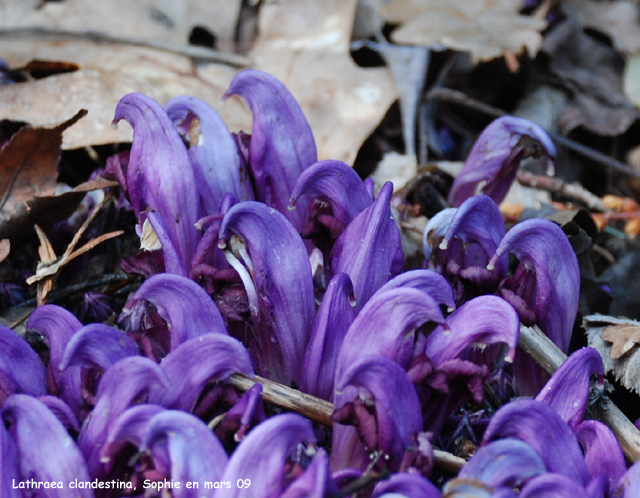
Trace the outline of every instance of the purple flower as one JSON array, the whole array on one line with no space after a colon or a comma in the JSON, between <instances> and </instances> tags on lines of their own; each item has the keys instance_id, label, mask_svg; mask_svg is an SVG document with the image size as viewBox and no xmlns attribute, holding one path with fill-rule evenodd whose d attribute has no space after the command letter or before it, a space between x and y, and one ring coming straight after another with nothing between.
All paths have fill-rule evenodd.
<instances>
[{"instance_id":1,"label":"purple flower","mask_svg":"<svg viewBox=\"0 0 640 498\"><path fill-rule=\"evenodd\" d=\"M456 207L475 194L479 182L486 182L482 188L482 192L490 197L498 204L503 200L516 176L519 167L523 160L530 157L545 159L549 168L553 168L553 160L556 154L554 145L544 130L537 125L522 118L505 116L497 119L487 126L475 143L462 170L456 178L449 195L449 202Z\"/></svg>"},{"instance_id":2,"label":"purple flower","mask_svg":"<svg viewBox=\"0 0 640 498\"><path fill-rule=\"evenodd\" d=\"M357 215L335 242L332 257L331 268L334 273L344 272L349 275L353 283L357 311L360 311L372 295L391 278L395 276L401 272L404 259L400 238L400 233L392 214L390 206L390 199L394 186L388 181L383 187L378 197L371 206Z\"/></svg>"},{"instance_id":3,"label":"purple flower","mask_svg":"<svg viewBox=\"0 0 640 498\"><path fill-rule=\"evenodd\" d=\"M303 171L317 161L316 147L311 130L299 106L284 85L271 75L260 71L251 69L242 71L235 76L223 98L238 94L245 99L254 116L252 133L248 145L248 159L256 188L256 200L263 202L279 211L300 231L306 222L306 208L293 211L288 211L288 204L298 178Z\"/></svg>"},{"instance_id":4,"label":"purple flower","mask_svg":"<svg viewBox=\"0 0 640 498\"><path fill-rule=\"evenodd\" d=\"M389 479L379 482L375 487L373 491L372 498L378 498L394 496L402 496L408 498L440 498L441 494L439 490L427 479L417 474L397 473L392 475Z\"/></svg>"},{"instance_id":5,"label":"purple flower","mask_svg":"<svg viewBox=\"0 0 640 498\"><path fill-rule=\"evenodd\" d=\"M302 240L291 224L276 210L260 203L248 201L234 205L226 214L220 227L221 244L230 263L236 270L243 282L248 299L251 316L251 331L247 345L252 355L252 360L258 374L288 385L293 381L299 385L301 381L301 369L310 335L315 311L314 294L311 269L306 249Z\"/></svg>"},{"instance_id":6,"label":"purple flower","mask_svg":"<svg viewBox=\"0 0 640 498\"><path fill-rule=\"evenodd\" d=\"M0 325L0 407L7 397L13 394L21 393L39 396L47 394L46 374L45 367L42 361L26 341L12 330Z\"/></svg>"}]
</instances>

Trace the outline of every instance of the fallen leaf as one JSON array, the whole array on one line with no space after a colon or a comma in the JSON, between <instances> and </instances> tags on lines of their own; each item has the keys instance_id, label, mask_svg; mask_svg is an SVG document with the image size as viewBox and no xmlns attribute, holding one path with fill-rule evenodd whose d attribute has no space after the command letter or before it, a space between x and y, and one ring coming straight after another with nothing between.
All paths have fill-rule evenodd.
<instances>
[{"instance_id":1,"label":"fallen leaf","mask_svg":"<svg viewBox=\"0 0 640 498\"><path fill-rule=\"evenodd\" d=\"M11 247L9 239L3 239L1 240L0 241L0 262L4 261L8 256L10 253L10 249Z\"/></svg>"},{"instance_id":2,"label":"fallen leaf","mask_svg":"<svg viewBox=\"0 0 640 498\"><path fill-rule=\"evenodd\" d=\"M605 373L613 373L614 377L625 387L640 394L640 348L635 347L640 340L640 322L633 320L598 314L585 316L582 322L587 334L588 346L594 348L602 357Z\"/></svg>"},{"instance_id":3,"label":"fallen leaf","mask_svg":"<svg viewBox=\"0 0 640 498\"><path fill-rule=\"evenodd\" d=\"M35 128L27 126L20 129L0 151L0 218L5 220L13 214L18 206L35 197L40 196L50 195L54 192L58 175L57 167L60 159L60 150L63 131L73 125L86 114L86 110L81 110L72 118L53 128Z\"/></svg>"},{"instance_id":4,"label":"fallen leaf","mask_svg":"<svg viewBox=\"0 0 640 498\"><path fill-rule=\"evenodd\" d=\"M439 0L393 0L380 10L381 17L390 23L403 25L392 33L392 38L396 43L433 46L442 46L456 50L469 52L474 62L489 60L509 54L518 54L526 50L531 58L535 56L542 44L541 32L547 25L546 21L536 17L519 15L523 3L519 0L458 0L454 2L443 2Z\"/></svg>"},{"instance_id":5,"label":"fallen leaf","mask_svg":"<svg viewBox=\"0 0 640 498\"><path fill-rule=\"evenodd\" d=\"M598 30L608 35L611 39L615 48L628 54L637 54L640 50L640 25L638 21L639 11L638 2L625 0L598 2L591 0L563 0L563 10L571 17L575 17L584 26Z\"/></svg>"},{"instance_id":6,"label":"fallen leaf","mask_svg":"<svg viewBox=\"0 0 640 498\"><path fill-rule=\"evenodd\" d=\"M594 133L607 136L616 136L624 133L639 116L638 110L624 97L622 86L622 76L625 62L622 56L609 46L585 34L578 24L566 21L553 29L545 38L542 51L550 57L549 69L558 79L570 96L569 102L560 116L558 124L561 134L567 134L576 127L581 126Z\"/></svg>"}]
</instances>

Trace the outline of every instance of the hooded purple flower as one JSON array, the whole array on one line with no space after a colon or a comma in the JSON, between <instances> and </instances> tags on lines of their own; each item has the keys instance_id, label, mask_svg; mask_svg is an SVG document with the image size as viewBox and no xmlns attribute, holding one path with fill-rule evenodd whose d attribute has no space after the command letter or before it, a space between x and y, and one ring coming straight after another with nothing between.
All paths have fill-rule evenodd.
<instances>
[{"instance_id":1,"label":"hooded purple flower","mask_svg":"<svg viewBox=\"0 0 640 498\"><path fill-rule=\"evenodd\" d=\"M221 247L225 247L227 257L242 279L248 299L251 316L251 332L247 346L251 352L254 366L259 374L287 385L293 380L299 385L301 381L301 369L307 344L309 340L315 311L314 295L311 268L304 243L291 224L277 211L261 203L249 201L237 204L227 212L220 227Z\"/></svg>"},{"instance_id":2,"label":"hooded purple flower","mask_svg":"<svg viewBox=\"0 0 640 498\"><path fill-rule=\"evenodd\" d=\"M185 275L195 251L199 235L194 225L200 216L198 202L193 202L198 196L198 185L186 149L178 132L162 107L157 102L144 95L135 93L122 97L116 109L114 124L124 118L134 129L134 137L126 172L126 186L131 204L141 226L147 217L145 210L150 209L157 213L157 217L150 220L157 234L166 233L167 239L162 241L164 250L176 253L178 259L171 266L166 259L167 271Z\"/></svg>"},{"instance_id":3,"label":"hooded purple flower","mask_svg":"<svg viewBox=\"0 0 640 498\"><path fill-rule=\"evenodd\" d=\"M506 195L522 162L529 157L545 159L549 169L553 169L553 160L556 154L555 146L544 130L537 125L522 118L505 116L497 119L487 126L475 143L462 170L456 178L449 195L449 202L456 207L475 194L479 182L486 182L482 188L482 192L492 198L496 203L500 203Z\"/></svg>"},{"instance_id":4,"label":"hooded purple flower","mask_svg":"<svg viewBox=\"0 0 640 498\"><path fill-rule=\"evenodd\" d=\"M349 275L353 283L357 312L361 309L375 292L390 279L401 272L404 259L400 238L400 232L391 212L390 199L394 186L388 181L382 188L378 197L371 206L357 215L335 242L332 257L331 268L334 273L344 272Z\"/></svg>"},{"instance_id":5,"label":"hooded purple flower","mask_svg":"<svg viewBox=\"0 0 640 498\"><path fill-rule=\"evenodd\" d=\"M37 354L26 341L12 330L0 325L0 407L7 397L13 394L20 393L29 394L35 396L41 396L47 394L45 367L42 361Z\"/></svg>"},{"instance_id":6,"label":"hooded purple flower","mask_svg":"<svg viewBox=\"0 0 640 498\"><path fill-rule=\"evenodd\" d=\"M245 99L254 116L253 127L248 146L250 168L255 181L256 191L256 199L280 211L300 232L306 221L306 208L293 211L288 210L289 200L299 176L308 167L317 162L317 154L312 132L299 106L284 85L271 75L254 69L242 71L235 76L224 96L239 95Z\"/></svg>"}]
</instances>

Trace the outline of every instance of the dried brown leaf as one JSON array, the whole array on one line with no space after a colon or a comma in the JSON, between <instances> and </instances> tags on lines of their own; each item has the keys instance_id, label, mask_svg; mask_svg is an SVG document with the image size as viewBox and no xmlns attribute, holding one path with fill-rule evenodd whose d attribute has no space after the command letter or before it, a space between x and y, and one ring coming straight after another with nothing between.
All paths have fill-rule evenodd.
<instances>
[{"instance_id":1,"label":"dried brown leaf","mask_svg":"<svg viewBox=\"0 0 640 498\"><path fill-rule=\"evenodd\" d=\"M0 241L0 262L4 261L8 256L10 254L10 250L11 246L9 239L3 239L1 240Z\"/></svg>"},{"instance_id":2,"label":"dried brown leaf","mask_svg":"<svg viewBox=\"0 0 640 498\"><path fill-rule=\"evenodd\" d=\"M542 45L542 37L540 33L546 26L546 21L533 16L524 16L519 14L522 4L521 0L458 0L454 2L444 2L440 0L393 0L380 10L380 14L387 22L403 25L392 33L392 39L398 43L433 46L438 45L461 51L468 51L475 62L490 60L509 53L518 54L526 50L530 57L534 57Z\"/></svg>"},{"instance_id":3,"label":"dried brown leaf","mask_svg":"<svg viewBox=\"0 0 640 498\"><path fill-rule=\"evenodd\" d=\"M613 373L614 377L625 387L640 394L640 348L635 347L640 341L640 322L627 319L597 314L586 316L583 321L583 326L586 331L589 346L597 350L602 358L606 373Z\"/></svg>"}]
</instances>

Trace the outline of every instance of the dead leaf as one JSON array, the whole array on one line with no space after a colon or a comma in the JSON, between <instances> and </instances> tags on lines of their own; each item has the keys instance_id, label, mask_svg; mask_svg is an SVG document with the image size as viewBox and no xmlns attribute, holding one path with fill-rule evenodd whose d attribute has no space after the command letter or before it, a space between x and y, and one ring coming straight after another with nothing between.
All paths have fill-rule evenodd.
<instances>
[{"instance_id":1,"label":"dead leaf","mask_svg":"<svg viewBox=\"0 0 640 498\"><path fill-rule=\"evenodd\" d=\"M599 2L591 0L563 0L563 9L571 17L577 18L583 26L596 29L608 35L611 39L615 48L628 54L637 54L640 50L640 40L639 7L637 1L620 0L616 1Z\"/></svg>"},{"instance_id":2,"label":"dead leaf","mask_svg":"<svg viewBox=\"0 0 640 498\"><path fill-rule=\"evenodd\" d=\"M640 348L635 347L640 341L640 322L628 319L609 316L598 314L586 316L583 321L583 326L586 331L589 346L598 351L603 361L605 373L613 373L614 377L625 387L640 394Z\"/></svg>"},{"instance_id":3,"label":"dead leaf","mask_svg":"<svg viewBox=\"0 0 640 498\"><path fill-rule=\"evenodd\" d=\"M36 224L34 228L40 242L40 246L38 248L38 252L40 260L38 264L38 269L42 265L46 265L54 262L57 258L56 254L48 238L41 228ZM41 306L46 303L46 299L53 286L53 278L49 278L45 280L38 282L37 291L37 305Z\"/></svg>"},{"instance_id":4,"label":"dead leaf","mask_svg":"<svg viewBox=\"0 0 640 498\"><path fill-rule=\"evenodd\" d=\"M60 149L63 131L74 124L86 114L86 110L81 110L72 118L53 128L34 128L27 126L20 129L0 151L0 217L5 220L15 212L18 206L35 197L50 195L54 192L58 175L57 167L60 159Z\"/></svg>"},{"instance_id":5,"label":"dead leaf","mask_svg":"<svg viewBox=\"0 0 640 498\"><path fill-rule=\"evenodd\" d=\"M567 134L576 127L581 126L594 133L607 136L616 136L624 133L640 114L624 96L622 88L622 75L625 64L623 57L608 46L585 34L579 25L567 21L555 27L546 37L542 49L550 58L549 70L556 76L570 95L570 100L559 118L558 125L562 134Z\"/></svg>"},{"instance_id":6,"label":"dead leaf","mask_svg":"<svg viewBox=\"0 0 640 498\"><path fill-rule=\"evenodd\" d=\"M403 25L392 33L392 38L396 43L433 46L444 46L455 50L469 52L474 62L490 60L508 54L518 54L526 50L531 58L535 56L542 44L542 37L540 33L547 25L546 21L533 16L524 16L519 14L522 4L521 0L458 0L454 2L444 2L440 0L393 0L380 10L381 17L390 23Z\"/></svg>"},{"instance_id":7,"label":"dead leaf","mask_svg":"<svg viewBox=\"0 0 640 498\"><path fill-rule=\"evenodd\" d=\"M9 239L3 239L1 240L0 241L0 262L4 261L8 256L10 253L10 249L11 247Z\"/></svg>"},{"instance_id":8,"label":"dead leaf","mask_svg":"<svg viewBox=\"0 0 640 498\"><path fill-rule=\"evenodd\" d=\"M357 0L284 0L263 5L261 12L260 34L251 54L257 68L272 74L283 82L298 101L310 124L318 147L319 159L336 159L352 164L362 143L374 130L399 95L388 68L359 68L348 54Z\"/></svg>"}]
</instances>

